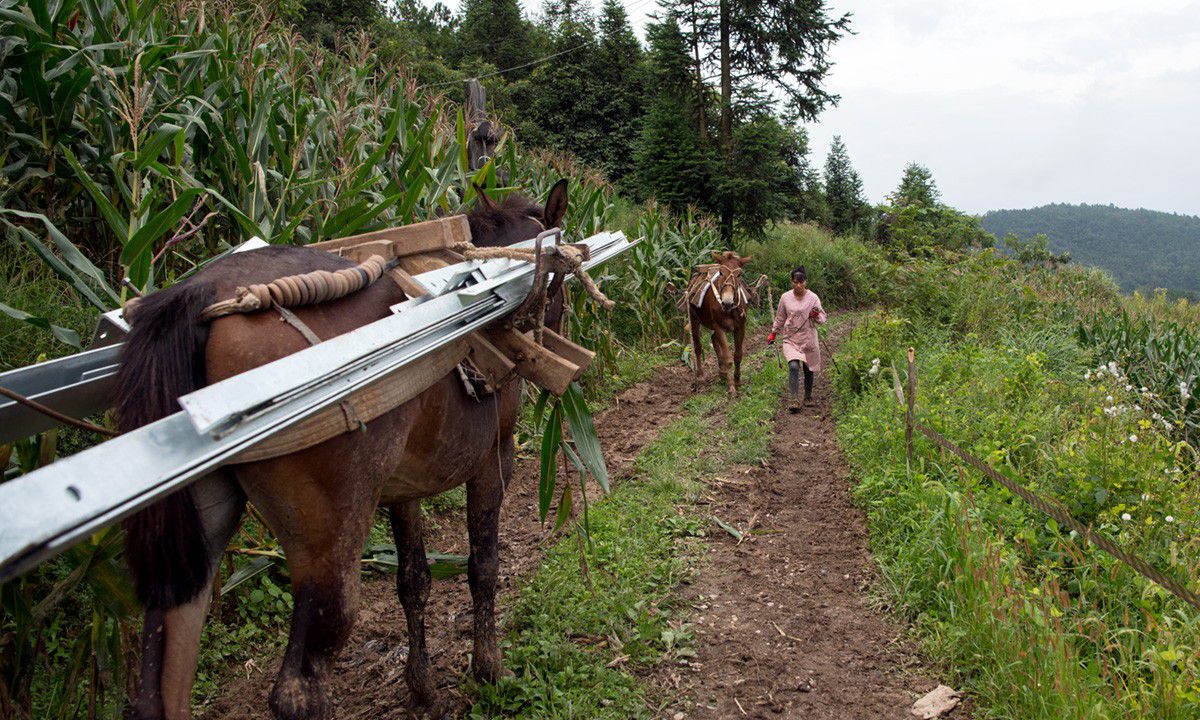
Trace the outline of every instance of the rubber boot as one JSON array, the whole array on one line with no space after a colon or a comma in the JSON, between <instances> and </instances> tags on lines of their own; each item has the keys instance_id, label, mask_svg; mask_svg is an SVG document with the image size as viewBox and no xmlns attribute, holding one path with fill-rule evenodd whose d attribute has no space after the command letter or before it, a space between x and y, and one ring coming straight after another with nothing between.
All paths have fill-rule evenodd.
<instances>
[{"instance_id":1,"label":"rubber boot","mask_svg":"<svg viewBox=\"0 0 1200 720\"><path fill-rule=\"evenodd\" d=\"M801 408L798 394L792 392L790 388L788 390L788 409L790 413L795 414L800 412Z\"/></svg>"},{"instance_id":2,"label":"rubber boot","mask_svg":"<svg viewBox=\"0 0 1200 720\"><path fill-rule=\"evenodd\" d=\"M811 389L806 389L804 396L804 406L812 406L812 394Z\"/></svg>"}]
</instances>

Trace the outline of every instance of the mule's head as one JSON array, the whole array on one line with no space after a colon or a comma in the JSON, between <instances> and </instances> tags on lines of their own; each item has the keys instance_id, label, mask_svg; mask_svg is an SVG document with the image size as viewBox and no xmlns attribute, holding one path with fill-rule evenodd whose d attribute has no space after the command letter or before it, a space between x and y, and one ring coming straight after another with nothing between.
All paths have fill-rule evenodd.
<instances>
[{"instance_id":1,"label":"mule's head","mask_svg":"<svg viewBox=\"0 0 1200 720\"><path fill-rule=\"evenodd\" d=\"M568 180L558 180L551 190L544 207L526 196L517 193L511 194L502 202L498 203L489 198L483 190L477 187L479 199L474 208L467 216L473 244L479 247L500 247L534 238L546 229L560 227L567 209L568 197ZM564 295L562 279L556 278L551 282L549 295L543 322L546 326L556 331L561 330L564 307Z\"/></svg>"},{"instance_id":2,"label":"mule's head","mask_svg":"<svg viewBox=\"0 0 1200 720\"><path fill-rule=\"evenodd\" d=\"M742 257L731 251L718 252L714 251L712 255L713 261L720 266L719 275L714 281L717 287L718 293L722 307L727 312L732 310L738 305L742 284L741 280L742 268L751 261L751 256Z\"/></svg>"},{"instance_id":3,"label":"mule's head","mask_svg":"<svg viewBox=\"0 0 1200 720\"><path fill-rule=\"evenodd\" d=\"M552 189L544 207L523 194L513 193L499 203L489 198L482 189L478 188L478 202L467 216L473 244L480 247L499 247L534 238L544 230L555 227L560 227L567 208L567 179L557 181Z\"/></svg>"}]
</instances>

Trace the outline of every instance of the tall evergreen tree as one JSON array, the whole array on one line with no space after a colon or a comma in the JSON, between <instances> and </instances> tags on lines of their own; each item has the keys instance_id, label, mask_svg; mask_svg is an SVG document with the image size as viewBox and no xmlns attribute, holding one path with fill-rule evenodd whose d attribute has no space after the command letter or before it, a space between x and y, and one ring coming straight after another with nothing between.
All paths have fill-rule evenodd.
<instances>
[{"instance_id":1,"label":"tall evergreen tree","mask_svg":"<svg viewBox=\"0 0 1200 720\"><path fill-rule=\"evenodd\" d=\"M381 15L381 7L378 0L308 0L304 3L299 25L302 33L313 39L319 40L329 47L334 47L338 33L349 31L355 28L368 26Z\"/></svg>"},{"instance_id":2,"label":"tall evergreen tree","mask_svg":"<svg viewBox=\"0 0 1200 720\"><path fill-rule=\"evenodd\" d=\"M710 184L712 159L706 145L694 126L689 110L694 104L692 69L687 42L673 13L661 22L647 26L647 85L652 94L634 150L635 168L632 181L641 197L652 197L677 208L693 204L712 210L713 191Z\"/></svg>"},{"instance_id":3,"label":"tall evergreen tree","mask_svg":"<svg viewBox=\"0 0 1200 720\"><path fill-rule=\"evenodd\" d=\"M532 60L529 24L522 16L518 0L465 0L459 37L461 57L466 58L479 58L505 71L504 78L509 81L526 76L530 70L518 67Z\"/></svg>"},{"instance_id":4,"label":"tall evergreen tree","mask_svg":"<svg viewBox=\"0 0 1200 720\"><path fill-rule=\"evenodd\" d=\"M930 170L924 166L911 161L905 168L900 184L895 193L894 201L895 205L922 205L926 207L934 207L940 202L940 195Z\"/></svg>"},{"instance_id":5,"label":"tall evergreen tree","mask_svg":"<svg viewBox=\"0 0 1200 720\"><path fill-rule=\"evenodd\" d=\"M798 119L812 119L829 104L836 103L837 97L824 89L822 83L830 67L827 52L849 29L850 15L830 17L824 0L706 0L710 8L715 6L717 22L705 40L711 63L716 65L720 79L720 144L726 164L732 161L735 106L734 100L735 84L744 87L772 87L782 93ZM722 235L726 242L731 242L735 207L731 199L723 199L721 210Z\"/></svg>"},{"instance_id":6,"label":"tall evergreen tree","mask_svg":"<svg viewBox=\"0 0 1200 720\"><path fill-rule=\"evenodd\" d=\"M612 181L620 181L633 169L633 149L643 110L644 85L642 71L642 48L630 25L623 5L617 0L605 0L598 24L599 36L598 48L592 55L595 67L596 91L599 95L602 107L603 117L598 119L606 128L597 151L602 160L602 167Z\"/></svg>"},{"instance_id":7,"label":"tall evergreen tree","mask_svg":"<svg viewBox=\"0 0 1200 720\"><path fill-rule=\"evenodd\" d=\"M825 195L831 229L838 234L847 234L858 230L866 216L866 210L861 178L851 165L845 145L840 136L834 136L825 166Z\"/></svg>"}]
</instances>

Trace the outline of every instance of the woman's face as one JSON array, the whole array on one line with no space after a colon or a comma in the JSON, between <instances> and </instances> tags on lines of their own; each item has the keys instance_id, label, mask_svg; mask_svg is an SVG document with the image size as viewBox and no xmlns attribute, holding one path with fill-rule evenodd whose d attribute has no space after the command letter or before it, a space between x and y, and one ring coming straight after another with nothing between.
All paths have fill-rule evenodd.
<instances>
[{"instance_id":1,"label":"woman's face","mask_svg":"<svg viewBox=\"0 0 1200 720\"><path fill-rule=\"evenodd\" d=\"M793 277L792 284L794 292L798 295L803 295L806 290L807 286L807 280L805 279L798 280Z\"/></svg>"}]
</instances>

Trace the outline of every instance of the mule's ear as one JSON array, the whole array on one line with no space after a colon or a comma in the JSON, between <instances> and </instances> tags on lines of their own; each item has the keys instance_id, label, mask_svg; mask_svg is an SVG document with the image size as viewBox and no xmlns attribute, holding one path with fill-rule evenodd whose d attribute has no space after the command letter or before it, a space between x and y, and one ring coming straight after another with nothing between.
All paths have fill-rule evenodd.
<instances>
[{"instance_id":1,"label":"mule's ear","mask_svg":"<svg viewBox=\"0 0 1200 720\"><path fill-rule=\"evenodd\" d=\"M560 179L553 187L549 194L545 207L543 218L543 224L546 229L560 227L566 212L568 203L568 179Z\"/></svg>"},{"instance_id":2,"label":"mule's ear","mask_svg":"<svg viewBox=\"0 0 1200 720\"><path fill-rule=\"evenodd\" d=\"M718 263L723 260L723 252L713 251L712 250L711 255L713 261Z\"/></svg>"},{"instance_id":3,"label":"mule's ear","mask_svg":"<svg viewBox=\"0 0 1200 720\"><path fill-rule=\"evenodd\" d=\"M487 195L485 189L477 183L472 183L474 188L483 207L489 210L494 210L498 207L494 201Z\"/></svg>"},{"instance_id":4,"label":"mule's ear","mask_svg":"<svg viewBox=\"0 0 1200 720\"><path fill-rule=\"evenodd\" d=\"M751 260L753 256L745 256L740 258L740 266L745 267Z\"/></svg>"}]
</instances>

